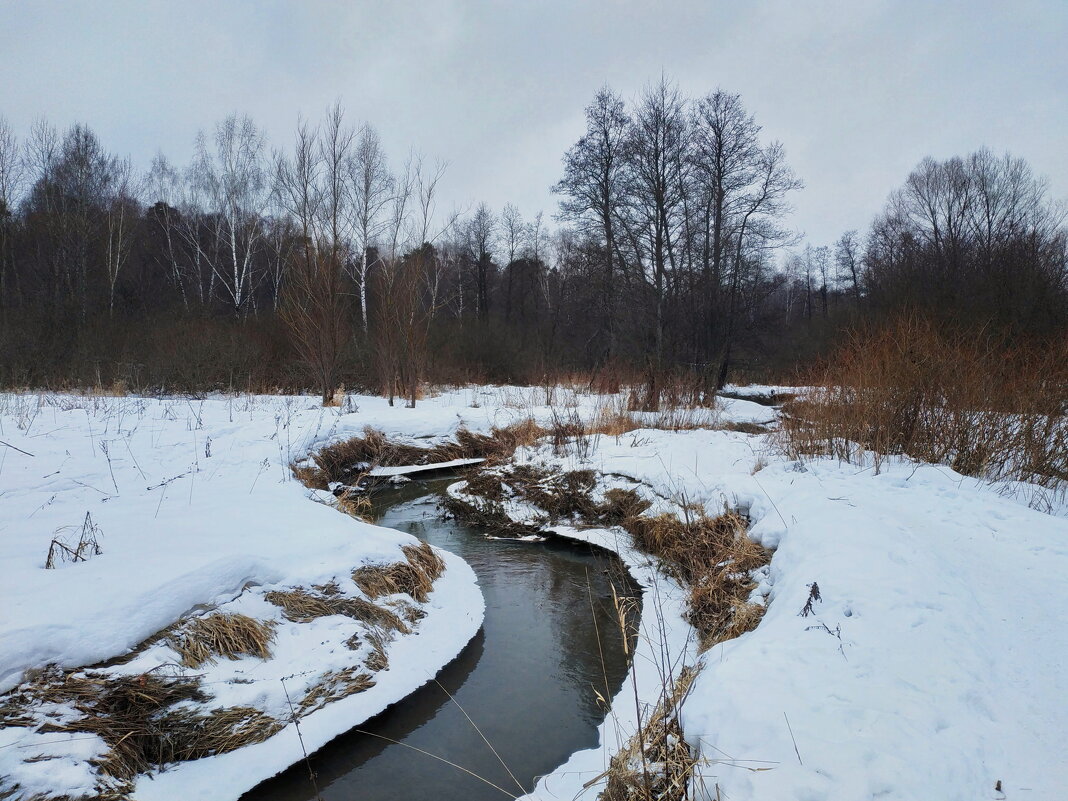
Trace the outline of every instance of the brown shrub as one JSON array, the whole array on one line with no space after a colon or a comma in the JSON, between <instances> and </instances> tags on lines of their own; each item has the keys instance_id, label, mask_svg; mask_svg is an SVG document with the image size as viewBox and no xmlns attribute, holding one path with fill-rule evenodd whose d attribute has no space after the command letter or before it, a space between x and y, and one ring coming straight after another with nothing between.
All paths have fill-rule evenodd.
<instances>
[{"instance_id":1,"label":"brown shrub","mask_svg":"<svg viewBox=\"0 0 1068 801\"><path fill-rule=\"evenodd\" d=\"M795 459L805 455L826 455L849 461L870 452L878 468L882 456L894 454L951 466L959 472L993 479L1018 478L1052 488L1068 480L1068 342L1042 349L996 347L973 333L955 333L916 317L904 317L876 331L855 334L825 365L805 379L813 387L786 405L780 440L785 451Z\"/></svg>"}]
</instances>

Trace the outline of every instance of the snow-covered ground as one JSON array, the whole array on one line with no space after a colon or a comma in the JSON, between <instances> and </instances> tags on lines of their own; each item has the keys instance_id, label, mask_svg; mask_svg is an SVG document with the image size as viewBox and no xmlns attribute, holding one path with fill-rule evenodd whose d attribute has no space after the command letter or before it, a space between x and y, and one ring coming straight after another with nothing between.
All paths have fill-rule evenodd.
<instances>
[{"instance_id":1,"label":"snow-covered ground","mask_svg":"<svg viewBox=\"0 0 1068 801\"><path fill-rule=\"evenodd\" d=\"M1068 792L1068 761L1063 750L1068 725L1068 518L1036 512L991 486L939 466L892 462L879 473L826 460L787 463L756 437L724 431L636 431L603 445L593 458L600 470L636 477L670 498L702 500L711 513L728 504L750 509L753 536L776 550L771 564L768 612L754 631L710 649L682 713L685 735L707 761L700 771L709 796L735 800L766 799L1056 799ZM822 597L811 616L800 616L815 581Z\"/></svg>"},{"instance_id":2,"label":"snow-covered ground","mask_svg":"<svg viewBox=\"0 0 1068 801\"><path fill-rule=\"evenodd\" d=\"M637 479L657 502L703 502L711 513L727 504L749 509L755 538L776 549L765 585L769 608L758 629L696 656L687 625L654 626L647 614L655 591L677 612L681 595L615 532L570 532L618 549L647 590L644 632L669 631L672 652L685 651L704 666L682 711L686 738L701 752L703 787L713 799L1058 799L1068 787L1068 763L1061 747L1068 735L1068 525L1063 502L1045 515L991 486L940 467L889 461L879 471L823 460L786 462L761 435L712 430L646 430L595 438L586 458L565 457L568 467L588 466ZM360 396L342 410L321 409L313 398L154 399L0 395L0 439L14 447L0 446L0 688L11 689L26 669L54 661L70 668L114 657L200 605L233 603L252 610L268 588L341 579L360 564L397 561L408 537L354 521L315 501L289 475L288 464L319 443L357 433L367 424L408 437L443 437L463 424L478 431L528 416L550 419L544 389L468 388L428 398L412 411ZM451 560L414 635L398 637L389 648L390 664L374 688L323 708L302 720L303 736L315 746L426 681L477 629L481 606L473 578ZM182 766L138 785L137 797L229 797L299 756L299 741L285 729L262 744ZM605 766L608 753L626 735L631 713L620 702L601 729L605 748L582 753L538 784L538 798L571 798ZM49 541L62 526L80 526L87 511L100 530L101 555L44 570ZM225 704L246 703L258 687L273 687L282 665L249 658L213 666L223 681L241 671L269 681L225 686ZM305 665L288 673L333 669L353 655L328 636L322 652L287 646L280 617L276 658ZM77 769L99 743L70 743L71 758L37 763L54 781L86 782ZM718 422L768 423L775 411L745 400L728 400L715 414ZM29 729L0 729L0 776L14 776L17 747ZM598 412L600 400L559 390L551 400L586 417ZM659 688L639 664L639 694L651 701ZM799 615L815 582L822 596L810 616Z\"/></svg>"},{"instance_id":3,"label":"snow-covered ground","mask_svg":"<svg viewBox=\"0 0 1068 801\"><path fill-rule=\"evenodd\" d=\"M687 739L702 757L697 791L715 799L972 799L1058 799L1068 793L1068 760L1063 753L1068 721L1068 521L1063 500L1049 515L1027 507L1028 493L1010 492L942 467L888 459L879 471L822 459L791 463L777 454L765 437L720 430L672 431L643 429L603 439L589 456L557 458L545 447L520 452L517 458L570 470L592 467L604 474L638 479L655 512L698 501L713 515L726 505L749 511L752 536L775 551L768 576L758 591L767 597L768 611L756 630L708 650L681 716ZM608 759L633 717L623 706L634 698L626 686L602 730L602 747L580 754L539 783L533 799L593 797L603 784L582 787L608 766ZM619 552L645 587L647 610L652 590L674 611L680 607L677 589L667 577L655 578L619 532L560 529L560 533L596 541ZM653 651L638 664L655 675L637 682L653 703L665 660ZM667 632L668 653L678 653L691 640L676 625ZM801 615L815 582L821 595L811 615ZM519 504L503 507L516 520L526 516Z\"/></svg>"},{"instance_id":4,"label":"snow-covered ground","mask_svg":"<svg viewBox=\"0 0 1068 801\"><path fill-rule=\"evenodd\" d=\"M118 657L181 618L207 609L244 614L274 624L273 658L222 659L194 670L213 697L208 707L252 706L279 720L289 720L287 691L297 704L307 691L343 669L363 666L371 650L366 636L345 644L361 627L340 614L295 624L263 598L268 591L337 583L347 595L362 596L349 575L355 567L404 561L402 547L415 539L350 518L322 502L330 494L309 492L291 477L289 464L323 442L358 434L367 424L407 437L446 436L463 424L478 431L528 414L519 392L460 390L432 398L414 410L390 407L380 398L355 398L343 409L325 409L308 397L219 397L206 400L24 394L0 395L0 505L0 693L16 687L26 670L53 664L70 669ZM315 748L417 689L460 651L482 624L483 601L472 571L461 559L443 553L447 567L426 604L415 604L425 616L387 644L388 667L373 674L374 686L302 717L301 731L306 748ZM214 758L183 763L137 785L139 797L230 798L300 758L302 745L291 725L266 741ZM86 791L95 783L88 761L104 751L98 737L35 733L31 727L0 728L0 788L20 783L20 793ZM96 529L101 553L44 568L53 537L76 549L87 513ZM176 653L161 641L109 674L128 675L171 669ZM63 724L71 709L47 710L50 723Z\"/></svg>"}]
</instances>

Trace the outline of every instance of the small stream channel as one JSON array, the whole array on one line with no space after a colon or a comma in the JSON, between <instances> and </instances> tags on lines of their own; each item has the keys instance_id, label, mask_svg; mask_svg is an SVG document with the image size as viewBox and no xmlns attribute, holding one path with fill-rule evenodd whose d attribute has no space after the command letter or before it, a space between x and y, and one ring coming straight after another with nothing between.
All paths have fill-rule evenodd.
<instances>
[{"instance_id":1,"label":"small stream channel","mask_svg":"<svg viewBox=\"0 0 1068 801\"><path fill-rule=\"evenodd\" d=\"M359 727L374 734L350 732L337 738L310 758L323 801L375 801L379 799L497 801L508 795L459 769L411 749L421 749L444 758L488 780L514 796L522 793L464 714L466 710L527 792L539 777L563 763L572 752L597 745L597 727L605 715L596 693L611 700L621 686L628 667L612 603L612 584L622 596L638 593L615 556L580 544L557 540L535 543L488 539L479 529L442 518L437 501L453 478L411 483L376 495L376 523L410 533L464 558L476 572L487 605L483 627L465 649L432 682ZM304 762L249 791L241 801L312 801L315 797Z\"/></svg>"}]
</instances>

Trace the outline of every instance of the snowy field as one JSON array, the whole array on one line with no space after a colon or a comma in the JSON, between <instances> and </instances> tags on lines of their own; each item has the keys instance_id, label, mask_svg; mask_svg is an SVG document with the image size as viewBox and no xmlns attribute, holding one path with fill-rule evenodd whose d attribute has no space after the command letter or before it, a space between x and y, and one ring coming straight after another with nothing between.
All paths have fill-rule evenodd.
<instances>
[{"instance_id":1,"label":"snowy field","mask_svg":"<svg viewBox=\"0 0 1068 801\"><path fill-rule=\"evenodd\" d=\"M639 430L603 444L588 461L600 470L641 479L652 498L699 499L713 515L727 504L750 510L753 536L775 550L768 579L768 611L755 631L709 649L682 713L686 738L703 755L702 784L709 797L744 801L770 798L815 801L826 799L1058 799L1068 790L1068 761L1063 752L1068 726L1068 526L1063 505L1052 515L1037 512L990 486L942 467L895 462L880 473L829 461L785 462L760 437L722 431L675 432ZM550 776L535 795L540 798L570 798L583 782ZM822 596L810 616L800 615L815 581Z\"/></svg>"},{"instance_id":2,"label":"snowy field","mask_svg":"<svg viewBox=\"0 0 1068 801\"><path fill-rule=\"evenodd\" d=\"M618 550L646 588L645 647L663 633L672 650L704 665L682 712L686 738L702 755L701 782L711 799L1058 799L1068 787L1068 763L1061 747L1068 735L1068 520L1063 502L1047 515L1028 508L1025 499L941 467L889 461L879 472L825 460L788 462L761 435L719 430L643 430L595 438L588 454L563 457L567 469L584 466L635 479L660 508L698 501L714 514L726 504L749 510L753 536L776 551L760 590L769 607L758 629L697 656L689 627L677 618L681 594L615 532L568 532ZM554 415L546 400L588 419L603 400L560 390L470 387L429 397L411 411L376 398L352 397L342 409L324 409L308 397L124 398L26 394L0 395L0 516L0 690L15 688L26 670L54 663L72 669L120 656L182 617L215 606L270 620L276 627L273 659L222 660L201 670L220 705L254 705L286 720L284 685L299 695L324 676L368 658L367 646L345 647L353 623L327 616L309 624L288 621L262 597L271 590L336 582L355 598L361 594L348 575L362 565L398 562L411 538L343 516L291 478L288 464L324 442L358 434L367 425L430 444L464 425L476 431L531 416L546 422ZM447 564L418 621L388 644L389 663L371 688L322 707L301 719L303 738L311 749L417 688L462 648L481 622L482 598L466 564L443 553ZM137 784L135 798L230 798L300 757L300 743L290 724L263 742L217 757L188 762ZM104 744L13 726L0 730L0 778L41 792L79 792L93 783L86 763ZM602 769L628 728L627 687L602 730L603 748L581 753L538 784L535 797L569 799ZM101 554L44 569L52 538L76 545L87 512L97 528ZM708 422L768 423L776 411L746 400L730 400ZM159 642L113 670L139 673L174 659ZM639 651L639 695L655 693L652 652ZM654 627L647 611L660 596L673 622ZM814 582L821 592L812 615L800 616ZM559 460L542 447L519 458Z\"/></svg>"}]
</instances>

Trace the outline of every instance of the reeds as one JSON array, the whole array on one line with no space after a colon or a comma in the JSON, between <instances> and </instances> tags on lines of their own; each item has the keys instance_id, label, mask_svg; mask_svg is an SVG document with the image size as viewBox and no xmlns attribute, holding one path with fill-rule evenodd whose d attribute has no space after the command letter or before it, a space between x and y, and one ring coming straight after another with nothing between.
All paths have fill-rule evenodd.
<instances>
[{"instance_id":1,"label":"reeds","mask_svg":"<svg viewBox=\"0 0 1068 801\"><path fill-rule=\"evenodd\" d=\"M184 666L190 668L197 668L206 663L214 663L219 656L232 660L247 656L255 656L262 659L271 658L270 644L274 641L274 624L269 621L260 621L241 614L216 612L205 616L194 618L176 628L167 637L168 643L179 655Z\"/></svg>"},{"instance_id":2,"label":"reeds","mask_svg":"<svg viewBox=\"0 0 1068 801\"><path fill-rule=\"evenodd\" d=\"M382 596L403 593L410 596L419 603L425 603L433 589L433 583L440 576L444 569L444 563L429 544L423 543L417 546L409 544L402 549L406 557L406 561L383 565L372 565L359 568L353 571L352 576L353 580L368 597L373 600Z\"/></svg>"},{"instance_id":3,"label":"reeds","mask_svg":"<svg viewBox=\"0 0 1068 801\"><path fill-rule=\"evenodd\" d=\"M61 723L46 723L38 730L57 732L83 732L97 735L107 744L109 751L94 763L103 775L128 783L137 775L170 763L186 761L223 753L267 739L281 728L282 724L262 711L249 707L220 707L204 712L187 703L205 704L212 700L204 690L198 677L166 676L151 672L130 676L118 676L95 672L74 673L52 668L41 672L9 696L2 721L6 725L12 725L8 717L13 709L28 709L43 703L66 706L75 712ZM112 791L117 798L133 787L121 786Z\"/></svg>"},{"instance_id":4,"label":"reeds","mask_svg":"<svg viewBox=\"0 0 1068 801\"><path fill-rule=\"evenodd\" d=\"M687 744L679 720L679 715L697 671L691 668L683 668L673 682L668 682L653 712L621 749L612 757L606 776L606 785L600 796L603 801L679 801L690 797L690 784L700 760Z\"/></svg>"},{"instance_id":5,"label":"reeds","mask_svg":"<svg viewBox=\"0 0 1068 801\"><path fill-rule=\"evenodd\" d=\"M353 598L338 594L332 594L327 591L311 591L302 587L297 587L287 590L276 590L265 593L264 598L269 602L281 608L285 617L292 622L308 622L315 619L335 615L343 615L366 624L401 633L407 633L411 631L401 618L391 611L378 606L362 598Z\"/></svg>"}]
</instances>

